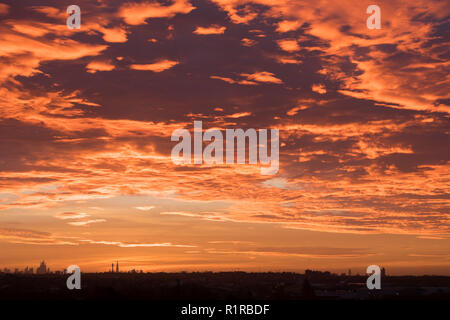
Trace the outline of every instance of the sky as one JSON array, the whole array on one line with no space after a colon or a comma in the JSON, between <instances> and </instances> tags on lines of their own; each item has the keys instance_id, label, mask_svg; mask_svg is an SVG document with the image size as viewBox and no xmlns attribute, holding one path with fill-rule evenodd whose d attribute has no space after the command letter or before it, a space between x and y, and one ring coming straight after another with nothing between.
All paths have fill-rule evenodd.
<instances>
[{"instance_id":1,"label":"sky","mask_svg":"<svg viewBox=\"0 0 450 320\"><path fill-rule=\"evenodd\" d=\"M61 270L74 263L86 272L106 272L117 259L122 270L167 271L302 271L311 269L364 274L368 265L384 266L389 274L450 274L450 124L449 1L424 0L330 1L230 0L169 0L165 1L61 0L2 0L0 4L0 267L19 268L38 265L43 258L52 270ZM185 128L192 131L194 121L201 121L204 129L279 129L279 171L273 175L261 175L260 164L174 164L171 159L172 131ZM381 9L381 29L368 29L366 7L376 3ZM74 4L81 8L81 29L69 29L66 24L68 6Z\"/></svg>"}]
</instances>

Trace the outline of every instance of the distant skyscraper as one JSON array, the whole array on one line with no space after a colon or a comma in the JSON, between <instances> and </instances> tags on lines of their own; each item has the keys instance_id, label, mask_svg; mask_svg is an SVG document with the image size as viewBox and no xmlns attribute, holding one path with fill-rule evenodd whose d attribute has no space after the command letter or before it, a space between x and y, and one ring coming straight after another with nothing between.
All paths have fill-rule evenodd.
<instances>
[{"instance_id":1,"label":"distant skyscraper","mask_svg":"<svg viewBox=\"0 0 450 320\"><path fill-rule=\"evenodd\" d=\"M36 270L36 274L44 274L48 272L48 271L45 261L42 261L40 265Z\"/></svg>"},{"instance_id":2,"label":"distant skyscraper","mask_svg":"<svg viewBox=\"0 0 450 320\"><path fill-rule=\"evenodd\" d=\"M386 275L386 271L384 267L381 269L381 277L385 277Z\"/></svg>"},{"instance_id":3,"label":"distant skyscraper","mask_svg":"<svg viewBox=\"0 0 450 320\"><path fill-rule=\"evenodd\" d=\"M114 263L112 263L112 267L111 272L114 273Z\"/></svg>"},{"instance_id":4,"label":"distant skyscraper","mask_svg":"<svg viewBox=\"0 0 450 320\"><path fill-rule=\"evenodd\" d=\"M348 276L351 276L351 269L349 269L348 272Z\"/></svg>"},{"instance_id":5,"label":"distant skyscraper","mask_svg":"<svg viewBox=\"0 0 450 320\"><path fill-rule=\"evenodd\" d=\"M117 260L116 263L116 272L119 273L119 264Z\"/></svg>"}]
</instances>

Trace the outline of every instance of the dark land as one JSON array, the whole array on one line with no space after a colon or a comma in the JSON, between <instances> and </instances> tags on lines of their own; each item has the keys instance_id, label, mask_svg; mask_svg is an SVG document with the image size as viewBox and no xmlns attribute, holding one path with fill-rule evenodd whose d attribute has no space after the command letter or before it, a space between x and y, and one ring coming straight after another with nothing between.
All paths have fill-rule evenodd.
<instances>
[{"instance_id":1,"label":"dark land","mask_svg":"<svg viewBox=\"0 0 450 320\"><path fill-rule=\"evenodd\" d=\"M151 301L198 300L218 301L235 300L278 300L282 301L305 300L450 300L450 276L386 276L382 277L380 290L369 290L366 286L367 276L355 276L341 275L324 272L307 270L304 274L290 273L203 272L185 273L137 273L133 272L123 273L81 273L81 290L69 290L66 285L68 274L26 274L0 273L0 300L78 300L82 301L99 300L147 300Z\"/></svg>"}]
</instances>

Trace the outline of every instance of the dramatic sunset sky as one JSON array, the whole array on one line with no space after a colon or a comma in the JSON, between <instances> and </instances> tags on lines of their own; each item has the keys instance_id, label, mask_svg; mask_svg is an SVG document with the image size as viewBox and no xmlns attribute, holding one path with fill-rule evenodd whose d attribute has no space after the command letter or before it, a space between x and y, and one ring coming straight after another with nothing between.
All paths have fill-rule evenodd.
<instances>
[{"instance_id":1,"label":"dramatic sunset sky","mask_svg":"<svg viewBox=\"0 0 450 320\"><path fill-rule=\"evenodd\" d=\"M43 258L54 271L76 263L84 271L105 271L118 259L122 270L167 271L241 270L256 271L302 271L307 268L343 272L363 273L369 264L385 266L388 274L450 274L450 124L449 1L419 0L334 1L270 0L167 0L163 1L67 0L2 0L0 6L0 268L36 267ZM193 120L203 120L203 128L276 128L280 130L280 165L277 175L261 176L259 165L174 165L169 154L176 143L169 140L174 129L193 129ZM66 27L67 7L73 3L81 7L81 30L71 30ZM381 9L381 30L368 30L366 7L376 3Z\"/></svg>"}]
</instances>

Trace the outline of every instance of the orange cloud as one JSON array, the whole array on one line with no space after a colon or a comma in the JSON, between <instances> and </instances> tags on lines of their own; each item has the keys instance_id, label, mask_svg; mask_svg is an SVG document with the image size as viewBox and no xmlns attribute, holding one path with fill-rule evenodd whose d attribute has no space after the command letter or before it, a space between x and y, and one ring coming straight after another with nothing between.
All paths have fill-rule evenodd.
<instances>
[{"instance_id":1,"label":"orange cloud","mask_svg":"<svg viewBox=\"0 0 450 320\"><path fill-rule=\"evenodd\" d=\"M103 219L90 219L92 220L76 221L72 222L68 222L68 224L75 226L85 226L90 224L95 223L105 222L107 220Z\"/></svg>"},{"instance_id":2,"label":"orange cloud","mask_svg":"<svg viewBox=\"0 0 450 320\"><path fill-rule=\"evenodd\" d=\"M343 94L360 99L370 99L387 103L398 104L399 108L406 109L450 113L450 107L438 101L450 98L447 89L449 81L445 78L447 62L439 53L445 51L443 41L430 46L424 44L435 37L442 39L442 35L433 35L433 29L428 20L415 19L422 14L440 21L445 15L446 7L444 2L429 2L423 1L417 6L406 0L384 1L377 3L382 9L382 30L368 30L365 23L367 18L366 9L371 3L366 1L356 3L350 0L337 3L327 2L317 2L313 4L305 0L292 1L252 0L245 1L237 0L212 0L224 10L235 23L241 23L236 17L240 8L250 4L259 4L270 8L261 15L281 19L277 26L277 31L282 32L291 31L304 23L309 23L308 33L327 44L327 47L320 47L330 61L329 66L325 67L328 76L336 76L334 61L336 57L349 58L357 67L360 72L355 77L345 79L345 88L339 91ZM395 61L390 61L390 56L377 46L393 45L406 55L416 52L422 57L429 57L429 59L420 58L427 67L418 70L407 66L399 68ZM355 46L372 50L367 59L359 59L354 53ZM284 45L285 49L296 51L296 45L291 42ZM419 84L423 78L432 79L426 87ZM254 12L250 20L260 14Z\"/></svg>"},{"instance_id":3,"label":"orange cloud","mask_svg":"<svg viewBox=\"0 0 450 320\"><path fill-rule=\"evenodd\" d=\"M236 113L229 115L225 116L228 118L236 118L234 119L238 118L247 117L253 114L250 112L239 112L241 113Z\"/></svg>"},{"instance_id":4,"label":"orange cloud","mask_svg":"<svg viewBox=\"0 0 450 320\"><path fill-rule=\"evenodd\" d=\"M212 79L214 79L221 80L230 84L234 84L249 85L257 85L258 83L256 82L243 79L239 80L235 80L231 78L227 77L217 76L214 75L209 77Z\"/></svg>"},{"instance_id":5,"label":"orange cloud","mask_svg":"<svg viewBox=\"0 0 450 320\"><path fill-rule=\"evenodd\" d=\"M99 26L98 30L103 33L103 38L106 42L117 43L122 43L127 41L127 30L123 28L119 27L110 28L100 27Z\"/></svg>"},{"instance_id":6,"label":"orange cloud","mask_svg":"<svg viewBox=\"0 0 450 320\"><path fill-rule=\"evenodd\" d=\"M242 46L243 45L249 47L256 45L257 41L247 38L245 38L241 39Z\"/></svg>"},{"instance_id":7,"label":"orange cloud","mask_svg":"<svg viewBox=\"0 0 450 320\"><path fill-rule=\"evenodd\" d=\"M139 207L134 207L137 209L143 211L148 211L154 208L154 206L137 206Z\"/></svg>"},{"instance_id":8,"label":"orange cloud","mask_svg":"<svg viewBox=\"0 0 450 320\"><path fill-rule=\"evenodd\" d=\"M70 212L62 212L64 213L59 213L54 216L55 218L64 220L69 219L77 219L84 218L90 215L86 214L88 213Z\"/></svg>"},{"instance_id":9,"label":"orange cloud","mask_svg":"<svg viewBox=\"0 0 450 320\"><path fill-rule=\"evenodd\" d=\"M213 2L217 3L221 8L227 12L230 18L233 23L243 24L247 24L258 16L258 13L253 9L252 9L250 5L251 1L246 1L247 6L245 3L238 0L213 0Z\"/></svg>"},{"instance_id":10,"label":"orange cloud","mask_svg":"<svg viewBox=\"0 0 450 320\"><path fill-rule=\"evenodd\" d=\"M325 86L322 84L313 84L312 89L312 91L322 94L325 94L327 92Z\"/></svg>"},{"instance_id":11,"label":"orange cloud","mask_svg":"<svg viewBox=\"0 0 450 320\"><path fill-rule=\"evenodd\" d=\"M214 75L209 77L212 79L215 79L224 81L228 83L232 84L236 83L236 81L232 79L227 77L217 76Z\"/></svg>"},{"instance_id":12,"label":"orange cloud","mask_svg":"<svg viewBox=\"0 0 450 320\"><path fill-rule=\"evenodd\" d=\"M48 17L53 18L60 20L65 20L67 17L67 13L64 11L54 7L46 6L33 6L32 9L36 11L44 14Z\"/></svg>"},{"instance_id":13,"label":"orange cloud","mask_svg":"<svg viewBox=\"0 0 450 320\"><path fill-rule=\"evenodd\" d=\"M146 19L151 18L169 18L173 17L177 14L186 14L190 12L196 8L187 0L173 0L171 5L163 5L157 2L128 3L124 4L119 10L118 14L127 24L134 25L144 24Z\"/></svg>"},{"instance_id":14,"label":"orange cloud","mask_svg":"<svg viewBox=\"0 0 450 320\"><path fill-rule=\"evenodd\" d=\"M192 245L187 245L173 244L169 242L167 243L125 243L118 241L105 241L85 240L81 240L79 241L86 242L92 244L112 245L124 248L146 247L173 247L186 248L190 248L197 247Z\"/></svg>"},{"instance_id":15,"label":"orange cloud","mask_svg":"<svg viewBox=\"0 0 450 320\"><path fill-rule=\"evenodd\" d=\"M161 72L167 70L180 63L177 61L170 60L166 59L164 59L157 62L150 64L134 64L130 65L130 68L134 70Z\"/></svg>"},{"instance_id":16,"label":"orange cloud","mask_svg":"<svg viewBox=\"0 0 450 320\"><path fill-rule=\"evenodd\" d=\"M218 34L222 34L225 32L226 28L227 27L216 25L211 25L213 26L205 27L200 27L202 26L197 27L195 31L193 33L200 35L207 35Z\"/></svg>"},{"instance_id":17,"label":"orange cloud","mask_svg":"<svg viewBox=\"0 0 450 320\"><path fill-rule=\"evenodd\" d=\"M76 245L76 242L63 240L53 236L51 233L27 229L7 228L0 228L0 239L6 241L10 243L18 244L37 245L42 245L46 246L53 245Z\"/></svg>"},{"instance_id":18,"label":"orange cloud","mask_svg":"<svg viewBox=\"0 0 450 320\"><path fill-rule=\"evenodd\" d=\"M287 115L292 116L297 114L299 112L297 111L303 110L309 108L306 106L298 106L296 107L295 107L291 109L287 112L286 113Z\"/></svg>"},{"instance_id":19,"label":"orange cloud","mask_svg":"<svg viewBox=\"0 0 450 320\"><path fill-rule=\"evenodd\" d=\"M95 73L98 71L109 71L114 70L115 66L115 65L112 64L111 61L92 61L86 66L87 72L91 73Z\"/></svg>"},{"instance_id":20,"label":"orange cloud","mask_svg":"<svg viewBox=\"0 0 450 320\"><path fill-rule=\"evenodd\" d=\"M25 24L19 24L18 29L25 34L18 34L9 30L5 30L0 35L0 56L4 58L0 64L6 65L0 72L0 80L19 75L29 76L39 72L38 68L41 62L53 60L71 60L78 59L82 57L98 55L108 47L104 45L85 44L67 38L64 42L57 39L49 39L43 38L37 39L28 37L38 35L42 36L51 31L47 25L43 24L32 26ZM15 61L14 65L9 66L11 60Z\"/></svg>"},{"instance_id":21,"label":"orange cloud","mask_svg":"<svg viewBox=\"0 0 450 320\"><path fill-rule=\"evenodd\" d=\"M279 32L283 33L285 32L294 31L298 29L301 25L302 24L298 21L294 20L285 20L278 22L276 31Z\"/></svg>"},{"instance_id":22,"label":"orange cloud","mask_svg":"<svg viewBox=\"0 0 450 320\"><path fill-rule=\"evenodd\" d=\"M281 49L288 52L292 52L299 51L300 49L299 44L298 46L297 40L293 39L281 39L283 40L278 40L277 42Z\"/></svg>"},{"instance_id":23,"label":"orange cloud","mask_svg":"<svg viewBox=\"0 0 450 320\"><path fill-rule=\"evenodd\" d=\"M9 11L9 5L1 3L0 4L0 15L6 15Z\"/></svg>"},{"instance_id":24,"label":"orange cloud","mask_svg":"<svg viewBox=\"0 0 450 320\"><path fill-rule=\"evenodd\" d=\"M241 74L241 76L246 77L248 80L253 81L268 83L282 84L283 82L282 80L276 77L273 73L265 71L261 71L263 72L256 72L252 74L244 73Z\"/></svg>"}]
</instances>

